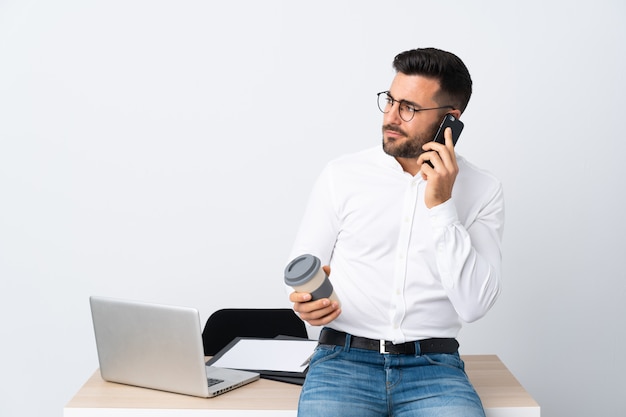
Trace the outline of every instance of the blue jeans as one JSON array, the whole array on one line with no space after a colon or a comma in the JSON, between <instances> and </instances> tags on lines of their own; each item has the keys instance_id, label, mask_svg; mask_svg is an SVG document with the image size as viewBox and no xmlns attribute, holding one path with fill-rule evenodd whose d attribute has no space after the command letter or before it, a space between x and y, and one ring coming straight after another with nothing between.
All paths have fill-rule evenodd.
<instances>
[{"instance_id":1,"label":"blue jeans","mask_svg":"<svg viewBox=\"0 0 626 417\"><path fill-rule=\"evenodd\" d=\"M464 364L458 353L450 354L399 355L383 354L373 351L349 348L349 335L346 339L346 346L319 345L311 359L309 370L300 397L298 411L298 417L481 417L485 416L481 402L464 370Z\"/></svg>"}]
</instances>

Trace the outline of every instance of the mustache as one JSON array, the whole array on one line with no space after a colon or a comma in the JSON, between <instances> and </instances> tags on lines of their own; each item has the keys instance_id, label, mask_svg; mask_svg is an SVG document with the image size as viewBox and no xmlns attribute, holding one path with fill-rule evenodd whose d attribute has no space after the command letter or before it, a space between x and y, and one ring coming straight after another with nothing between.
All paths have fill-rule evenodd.
<instances>
[{"instance_id":1,"label":"mustache","mask_svg":"<svg viewBox=\"0 0 626 417\"><path fill-rule=\"evenodd\" d=\"M383 125L382 130L385 131L393 131L398 133L404 136L407 136L406 132L405 132L397 126L396 125L386 124L388 125Z\"/></svg>"}]
</instances>

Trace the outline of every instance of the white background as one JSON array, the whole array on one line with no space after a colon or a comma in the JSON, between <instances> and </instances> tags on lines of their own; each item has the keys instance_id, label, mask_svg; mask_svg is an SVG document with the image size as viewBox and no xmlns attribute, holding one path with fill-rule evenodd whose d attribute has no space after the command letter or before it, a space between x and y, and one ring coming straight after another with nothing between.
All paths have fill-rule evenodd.
<instances>
[{"instance_id":1,"label":"white background","mask_svg":"<svg viewBox=\"0 0 626 417\"><path fill-rule=\"evenodd\" d=\"M434 46L452 51L464 60L473 76L475 93L463 118L466 126L457 149L460 154L497 175L504 183L507 207L504 247L504 293L487 317L462 329L462 353L497 353L542 407L542 417L626 416L626 315L625 232L623 110L626 81L626 4L621 1L314 1L84 1L0 0L0 331L0 416L55 416L98 366L87 296L96 294L199 307L203 319L220 307L288 307L281 276L310 187L326 160L381 143L381 115L375 105L375 93L387 89L393 76L391 61L398 52L416 47Z\"/></svg>"}]
</instances>

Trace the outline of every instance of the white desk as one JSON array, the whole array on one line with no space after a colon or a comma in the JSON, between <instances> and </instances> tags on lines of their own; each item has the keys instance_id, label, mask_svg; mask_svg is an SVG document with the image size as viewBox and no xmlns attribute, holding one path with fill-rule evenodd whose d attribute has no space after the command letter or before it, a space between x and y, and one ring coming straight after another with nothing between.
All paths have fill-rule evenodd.
<instances>
[{"instance_id":1,"label":"white desk","mask_svg":"<svg viewBox=\"0 0 626 417\"><path fill-rule=\"evenodd\" d=\"M271 417L296 416L297 404L301 386L262 379L214 398L206 399L111 383L102 380L97 370L64 408L64 417L142 417L146 416L169 417L237 417L250 416ZM540 417L540 407L524 389L496 355L464 355L466 370L484 405L487 417Z\"/></svg>"}]
</instances>

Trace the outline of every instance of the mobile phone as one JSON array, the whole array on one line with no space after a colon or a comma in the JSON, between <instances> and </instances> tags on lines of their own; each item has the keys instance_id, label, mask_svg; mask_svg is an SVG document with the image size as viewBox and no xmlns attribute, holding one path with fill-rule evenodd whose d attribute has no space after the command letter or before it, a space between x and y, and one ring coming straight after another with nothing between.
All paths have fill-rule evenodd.
<instances>
[{"instance_id":1,"label":"mobile phone","mask_svg":"<svg viewBox=\"0 0 626 417\"><path fill-rule=\"evenodd\" d=\"M452 129L452 135L453 143L455 146L464 126L463 122L462 122L451 114L446 114L440 125L438 130L435 136L434 141L445 145L445 141L444 134L446 128L449 127Z\"/></svg>"}]
</instances>

